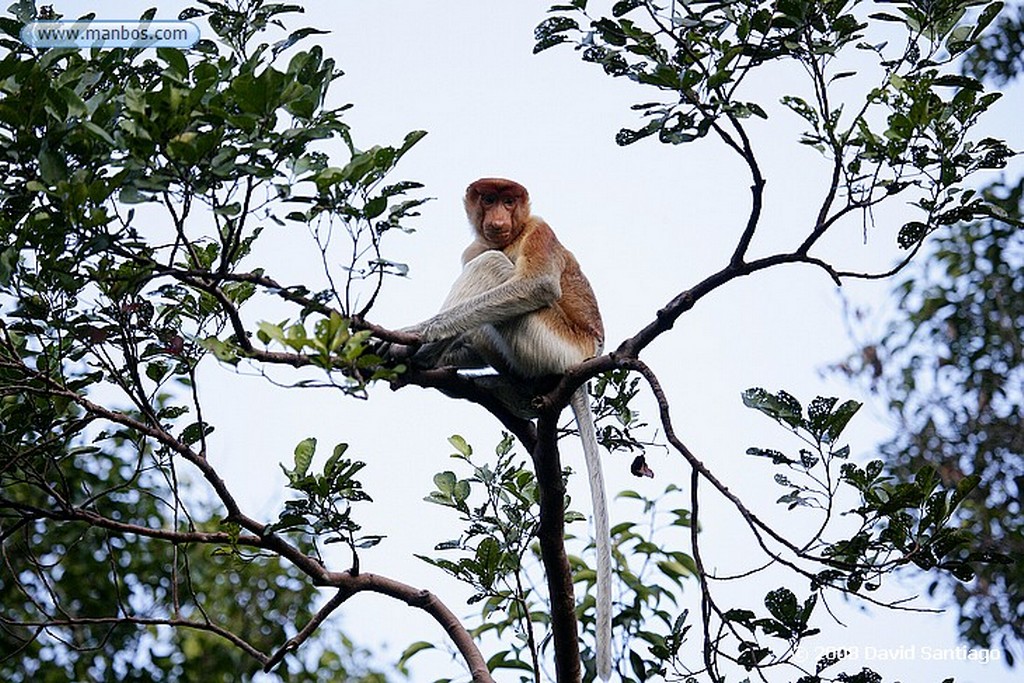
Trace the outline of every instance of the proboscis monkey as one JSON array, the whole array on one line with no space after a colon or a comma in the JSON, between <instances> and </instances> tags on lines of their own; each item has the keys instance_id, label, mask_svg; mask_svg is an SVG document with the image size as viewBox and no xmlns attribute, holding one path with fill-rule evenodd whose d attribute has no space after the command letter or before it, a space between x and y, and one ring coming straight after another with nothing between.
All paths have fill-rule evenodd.
<instances>
[{"instance_id":1,"label":"proboscis monkey","mask_svg":"<svg viewBox=\"0 0 1024 683\"><path fill-rule=\"evenodd\" d=\"M445 342L431 345L436 364L469 367L489 366L523 381L563 373L569 368L602 352L604 329L594 294L572 253L563 247L545 221L531 215L528 191L515 181L486 177L469 185L465 197L465 208L476 238L462 254L463 268L438 314L404 331L418 335L422 342ZM574 394L570 402L579 428L589 476L593 508L597 562L597 673L603 681L611 676L611 556L606 494L587 387L583 385Z\"/></svg>"}]
</instances>

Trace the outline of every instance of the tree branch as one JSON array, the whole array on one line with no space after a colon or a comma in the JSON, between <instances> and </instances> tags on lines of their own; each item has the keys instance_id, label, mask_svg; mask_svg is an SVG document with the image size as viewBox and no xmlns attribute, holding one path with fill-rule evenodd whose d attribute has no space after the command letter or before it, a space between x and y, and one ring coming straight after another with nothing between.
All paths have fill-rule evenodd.
<instances>
[{"instance_id":1,"label":"tree branch","mask_svg":"<svg viewBox=\"0 0 1024 683\"><path fill-rule=\"evenodd\" d=\"M581 679L581 669L578 627L572 574L564 544L565 529L564 525L565 491L557 442L558 415L560 411L551 410L543 412L538 420L537 430L539 437L531 455L533 460L540 497L540 509L538 535L551 606L552 632L554 648L556 679L559 683L573 683Z\"/></svg>"},{"instance_id":2,"label":"tree branch","mask_svg":"<svg viewBox=\"0 0 1024 683\"><path fill-rule=\"evenodd\" d=\"M458 617L435 595L429 591L416 588L386 577L370 573L353 574L349 572L338 573L330 572L327 576L327 585L337 586L340 590L314 619L322 619L330 612L349 598L361 592L371 592L381 594L404 602L410 606L423 610L433 617L451 638L466 662L475 683L493 683L487 664L471 635L461 623Z\"/></svg>"}]
</instances>

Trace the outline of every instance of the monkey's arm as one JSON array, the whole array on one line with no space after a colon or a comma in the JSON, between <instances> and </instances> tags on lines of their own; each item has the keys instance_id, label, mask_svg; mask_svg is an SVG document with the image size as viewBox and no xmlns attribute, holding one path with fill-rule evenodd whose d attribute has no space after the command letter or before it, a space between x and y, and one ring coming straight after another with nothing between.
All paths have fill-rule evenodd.
<instances>
[{"instance_id":1,"label":"monkey's arm","mask_svg":"<svg viewBox=\"0 0 1024 683\"><path fill-rule=\"evenodd\" d=\"M497 323L512 319L553 304L561 297L561 289L558 275L551 274L528 277L515 276L486 291L458 302L440 313L403 331L418 335L422 341L429 342L447 339L484 325Z\"/></svg>"}]
</instances>

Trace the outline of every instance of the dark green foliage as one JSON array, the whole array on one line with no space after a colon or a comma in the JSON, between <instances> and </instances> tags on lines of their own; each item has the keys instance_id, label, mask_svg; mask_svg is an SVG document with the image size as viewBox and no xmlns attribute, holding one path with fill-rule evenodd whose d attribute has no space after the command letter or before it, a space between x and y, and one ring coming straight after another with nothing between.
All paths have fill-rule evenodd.
<instances>
[{"instance_id":1,"label":"dark green foliage","mask_svg":"<svg viewBox=\"0 0 1024 683\"><path fill-rule=\"evenodd\" d=\"M904 476L933 467L944 484L975 487L953 514L943 499L935 501L933 517L948 512L963 525L963 533L977 541L978 556L1019 558L1024 551L1024 513L1019 506L1024 475L1024 397L1021 392L1024 380L1024 231L996 220L964 224L936 236L927 265L913 270L898 288L901 316L894 319L883 337L840 366L844 371L864 377L886 402L900 429L881 449L893 471ZM1024 590L1024 568L1019 561L975 567L979 579L968 583L938 577L929 589L940 595L952 595L960 609L962 634L972 643L985 647L1000 646L1011 663L1024 635L1019 608ZM1021 217L1022 183L1012 187L991 187L986 193L1010 214ZM965 567L958 578L972 578ZM901 541L905 534L900 530L894 538ZM923 567L936 559L925 557Z\"/></svg>"},{"instance_id":2,"label":"dark green foliage","mask_svg":"<svg viewBox=\"0 0 1024 683\"><path fill-rule=\"evenodd\" d=\"M811 594L802 604L791 590L782 587L764 597L769 616L759 618L749 609L735 608L725 612L724 619L749 634L746 639L738 637L736 659L750 670L788 660L790 653L819 631L809 623L819 596L833 590L870 597L895 570L908 565L931 571L938 581L970 582L977 572L991 572L1009 560L1005 555L984 550L960 522L970 494L979 483L979 477L964 477L954 486L944 486L936 469L925 465L910 478L899 479L878 460L861 466L849 461L849 446L839 446L838 439L861 404L818 396L804 409L799 400L783 390L773 394L757 387L743 392L744 403L771 418L795 434L807 445L796 458L770 448L750 448L747 454L768 458L774 466L786 470L774 478L788 492L777 500L792 510L799 507L819 510L823 517L819 531L799 548L789 547L796 557L815 563L817 568L804 572ZM841 652L817 662L817 675L799 680L811 682L882 679L874 670L821 676L823 671L842 662ZM834 537L830 520L839 514L861 520L857 529ZM856 491L861 504L845 511L835 508L848 489ZM758 638L758 634L787 641L789 649L779 652Z\"/></svg>"},{"instance_id":3,"label":"dark green foliage","mask_svg":"<svg viewBox=\"0 0 1024 683\"><path fill-rule=\"evenodd\" d=\"M999 85L1005 85L1017 79L1024 70L1024 4L1019 3L1000 15L993 31L988 32L982 39L977 48L969 54L964 71L977 80L988 79Z\"/></svg>"},{"instance_id":4,"label":"dark green foliage","mask_svg":"<svg viewBox=\"0 0 1024 683\"><path fill-rule=\"evenodd\" d=\"M642 420L639 413L631 407L631 403L640 392L640 378L624 370L616 370L600 375L591 385L590 391L592 404L596 420L605 423L598 427L597 437L601 446L611 452L622 451L632 454L643 454L648 447L658 446L650 433L650 425ZM607 419L602 418L614 418L614 422Z\"/></svg>"},{"instance_id":5,"label":"dark green foliage","mask_svg":"<svg viewBox=\"0 0 1024 683\"><path fill-rule=\"evenodd\" d=\"M896 474L907 476L926 468L935 468L946 485L973 482L976 488L954 514L978 545L979 556L1024 554L1024 519L1019 502L1024 481L1024 424L1020 421L1024 411L1024 359L1020 350L1024 331L1024 234L1021 230L1023 185L1020 180L1003 180L976 194L994 207L993 216L1007 219L966 222L971 216L951 214L952 227L939 233L927 251L925 264L913 269L896 289L900 312L880 339L865 346L839 368L862 377L883 396L900 429L881 451ZM959 608L961 633L972 645L1002 648L1007 661L1013 663L1024 637L1020 607L1024 590L1024 568L1019 561L976 566L977 580L968 583L943 577L931 582L930 592L952 596ZM1023 6L1018 3L997 15L993 4L979 14L978 25L990 23L992 27L966 56L964 74L953 84L989 80L1002 87L1017 79L1021 72ZM927 226L913 226L918 233Z\"/></svg>"},{"instance_id":6,"label":"dark green foliage","mask_svg":"<svg viewBox=\"0 0 1024 683\"><path fill-rule=\"evenodd\" d=\"M258 655L273 652L314 616L320 592L296 565L252 548L253 529L219 521L234 504L214 470L214 426L203 417L196 370L206 357L238 367L256 351L237 311L255 298L287 299L296 309L294 320L320 314L298 349L311 352L308 363L343 371L335 383L352 394L391 371L369 370L366 334L352 329L351 310L324 312L325 293L280 286L251 261L255 243L270 232L310 221L343 226L367 257L351 264L346 295L368 280L370 294L386 274L401 274L401 265L376 259L382 234L401 225L421 201L402 197L417 184L383 181L422 133L410 134L399 147L355 148L340 108L324 108L328 88L341 73L317 46L301 51L294 44L317 31L299 28L272 46L255 40L266 30L280 31L295 6L248 0L227 4L207 0L186 16L206 18L225 44L206 41L189 53L171 49L31 50L14 39L24 21L36 17L32 2L17 5L18 18L4 17L0 73L0 531L4 559L0 573L0 679L14 681L246 681L262 666ZM364 495L354 477L360 465L336 454L316 476L299 452L288 482L304 496L288 503L278 527L303 548L340 539L354 549L376 542L377 537L357 535L346 505ZM324 642L293 658L283 675L289 680L380 680L350 643L328 626ZM351 161L342 168L329 167L325 153L310 148L333 142ZM300 337L295 322L278 339L284 346ZM267 325L267 342L277 340L275 325Z\"/></svg>"},{"instance_id":7,"label":"dark green foliage","mask_svg":"<svg viewBox=\"0 0 1024 683\"><path fill-rule=\"evenodd\" d=\"M172 545L148 538L93 526L88 520L57 522L67 510L86 508L85 500L94 498L100 513L123 524L172 528L176 524L211 533L222 529L205 506L190 504L191 522L180 518L168 503L172 495L157 463L142 466L128 433L109 439L110 447L72 447L63 455L15 453L9 445L0 446L0 461L8 465L2 481L5 509L23 511L22 522L9 518L3 522L5 570L0 575L0 618L6 623L0 634L0 678L11 683L85 681L245 681L261 668L258 662L221 636L193 629L156 629L155 622L172 618L172 605L177 602L176 617L183 619L209 619L261 649L271 649L312 616L319 593L293 566L275 559L253 561L235 553L213 553L206 545ZM299 659L293 681L328 681L339 675L365 673L364 655L331 628L323 636L333 641L328 652ZM44 632L18 623L43 621L60 604L63 619L82 619L81 623L52 626ZM43 496L37 475L44 470L63 477L58 493ZM126 616L142 621L137 624L117 619ZM358 680L384 680L367 676Z\"/></svg>"},{"instance_id":8,"label":"dark green foliage","mask_svg":"<svg viewBox=\"0 0 1024 683\"><path fill-rule=\"evenodd\" d=\"M836 179L851 209L867 209L890 195L915 187L908 200L922 211L922 219L909 222L899 234L899 244L907 249L921 242L934 228L981 216L1004 215L963 182L978 170L1002 168L1013 153L1003 141L992 138L973 139L967 134L979 118L1001 95L987 92L980 79L956 73L956 59L963 54L974 55L985 31L1003 7L1002 2L987 3L978 14L967 11L979 3L969 0L928 4L902 0L885 4L886 11L867 14L875 5L864 2L797 0L770 2L759 0L665 3L638 0L613 4L610 17L593 17L585 8L557 6L537 30L537 52L562 43L574 44L584 61L596 63L610 76L623 77L659 92L665 99L633 106L647 121L637 129L623 128L615 139L624 146L652 136L668 144L689 143L713 134L752 162L745 119L768 119L766 104L746 100L744 83L756 77L775 78L771 65L797 61L808 75L817 97L810 101L781 91L779 99L809 125L799 142L813 147L835 163ZM868 77L862 101L831 102L827 92L838 79ZM886 24L898 30L898 41L869 43L866 37ZM1012 46L1001 51L1013 56ZM865 67L867 56L875 63Z\"/></svg>"}]
</instances>

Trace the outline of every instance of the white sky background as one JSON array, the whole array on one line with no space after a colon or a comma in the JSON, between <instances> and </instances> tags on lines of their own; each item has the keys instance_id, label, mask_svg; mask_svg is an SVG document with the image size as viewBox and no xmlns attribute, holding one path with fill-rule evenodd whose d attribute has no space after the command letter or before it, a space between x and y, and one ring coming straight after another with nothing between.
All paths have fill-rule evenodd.
<instances>
[{"instance_id":1,"label":"white sky background","mask_svg":"<svg viewBox=\"0 0 1024 683\"><path fill-rule=\"evenodd\" d=\"M398 144L411 129L430 132L401 163L394 178L422 181L430 201L415 224L417 233L391 239L387 257L411 265L409 279L387 283L373 321L400 328L433 314L459 269L459 257L470 236L460 202L466 184L483 175L515 178L530 189L535 213L544 217L579 260L598 294L610 350L647 323L670 298L726 264L748 214L750 181L739 159L714 140L674 148L649 140L621 149L612 139L619 128L641 126L629 104L658 99L658 93L606 75L565 46L532 56L533 32L550 2L416 2L312 2L302 24L331 29L331 34L314 38L347 74L335 83L332 104L355 103L346 116L358 145ZM352 444L348 455L368 462L363 482L377 503L358 513L368 533L387 533L386 542L362 555L362 567L436 592L459 614L475 614L462 587L413 557L456 535L455 517L447 510L422 502L435 472L450 468L448 435L462 433L481 454L491 453L500 429L481 409L429 391L376 389L370 402L347 400L336 393L278 389L210 363L202 385L207 419L217 426L211 457L251 515L272 520L287 495L278 462L289 462L295 442L316 435L324 454L339 440ZM866 400L854 388L819 372L851 349L834 286L821 269L793 265L764 271L722 288L703 300L643 355L665 383L680 438L752 508L798 539L797 518L773 502L784 491L773 483L774 468L743 454L752 444L795 450L798 444L763 416L743 407L738 396L746 387L784 388L805 402L819 394ZM763 219L749 256L793 249L809 231L828 174L818 153L795 142L801 122L777 104L781 94L807 92L797 69L779 69L753 82L748 97L767 106L771 119L749 123L768 183ZM845 668L873 667L889 680L1015 681L1004 665L926 661L922 648L955 648L955 617L864 610L833 601L847 628L833 625L819 608L816 620L826 632L807 643L812 657L822 648L860 648ZM361 594L334 615L355 641L397 655L409 642L440 638L437 626L418 611L380 597ZM844 268L884 269L900 255L894 237L906 214L881 212L865 245L859 220L847 222L814 251ZM761 563L735 514L705 484L702 503L703 551L708 568L731 574ZM267 228L273 233L259 258L281 282L304 282L320 267L306 233L298 229ZM633 487L653 497L671 483L688 486L688 470L679 456L651 450L647 458L658 477L641 481L628 475L628 457L605 458L610 492ZM873 444L885 436L884 416L868 403L845 433L859 462L871 457ZM66 19L91 10L104 19L133 18L151 3L54 2ZM1019 93L998 103L990 131L1023 149ZM757 604L765 592L786 583L804 599L806 582L772 576L735 589L733 606ZM446 656L415 657L413 681L461 674ZM844 292L855 301L882 304L890 284L849 283ZM867 648L917 648L904 661L884 662L867 654ZM580 471L583 459L576 443L563 441L563 461ZM163 2L157 18L174 18L182 2ZM685 587L693 616L699 613L695 581ZM613 524L635 513L633 508L613 506ZM587 510L585 490L573 486L577 509ZM685 648L697 654L699 625ZM924 586L907 579L904 593L917 593ZM346 568L347 557L338 555L334 569Z\"/></svg>"}]
</instances>

